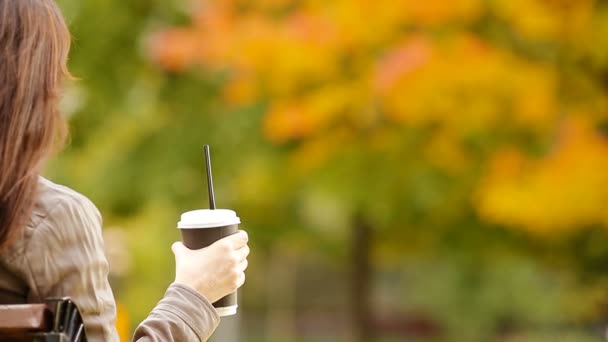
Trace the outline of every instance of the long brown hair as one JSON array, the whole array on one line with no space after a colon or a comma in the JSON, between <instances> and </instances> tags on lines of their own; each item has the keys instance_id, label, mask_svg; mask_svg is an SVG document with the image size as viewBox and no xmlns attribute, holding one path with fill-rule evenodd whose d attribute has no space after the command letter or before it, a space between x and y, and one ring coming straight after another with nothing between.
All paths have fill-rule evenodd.
<instances>
[{"instance_id":1,"label":"long brown hair","mask_svg":"<svg viewBox=\"0 0 608 342\"><path fill-rule=\"evenodd\" d=\"M66 66L70 42L70 35L60 11L53 0L0 0L0 251L4 251L20 229L28 223L36 199L38 178L43 164L59 141L63 142L65 135L65 123L58 111L58 105L63 79L69 75Z\"/></svg>"}]
</instances>

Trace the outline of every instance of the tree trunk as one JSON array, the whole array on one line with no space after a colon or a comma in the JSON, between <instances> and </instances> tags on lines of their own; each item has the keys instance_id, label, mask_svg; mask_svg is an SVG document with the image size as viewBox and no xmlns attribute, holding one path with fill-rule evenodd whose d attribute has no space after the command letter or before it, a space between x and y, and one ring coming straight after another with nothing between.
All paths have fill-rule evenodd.
<instances>
[{"instance_id":1,"label":"tree trunk","mask_svg":"<svg viewBox=\"0 0 608 342\"><path fill-rule=\"evenodd\" d=\"M372 227L362 214L357 214L354 219L353 223L352 250L352 306L354 342L366 342L374 340L374 334L372 322L371 283L372 274L371 265Z\"/></svg>"},{"instance_id":2,"label":"tree trunk","mask_svg":"<svg viewBox=\"0 0 608 342\"><path fill-rule=\"evenodd\" d=\"M278 342L297 341L296 324L296 298L297 264L288 249L289 244L278 243L272 250L268 262L267 281L267 305L268 309L266 327L266 342Z\"/></svg>"}]
</instances>

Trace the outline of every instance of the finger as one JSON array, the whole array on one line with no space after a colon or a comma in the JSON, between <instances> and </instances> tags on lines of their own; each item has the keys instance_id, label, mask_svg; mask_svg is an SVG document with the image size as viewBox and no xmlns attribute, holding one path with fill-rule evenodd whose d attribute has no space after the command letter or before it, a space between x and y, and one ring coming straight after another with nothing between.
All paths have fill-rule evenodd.
<instances>
[{"instance_id":1,"label":"finger","mask_svg":"<svg viewBox=\"0 0 608 342\"><path fill-rule=\"evenodd\" d=\"M248 245L246 245L235 251L236 257L238 261L241 261L247 258L250 253L250 249Z\"/></svg>"},{"instance_id":2,"label":"finger","mask_svg":"<svg viewBox=\"0 0 608 342\"><path fill-rule=\"evenodd\" d=\"M244 235L244 238L247 243L249 240L248 232L244 230L240 230L237 232Z\"/></svg>"},{"instance_id":3,"label":"finger","mask_svg":"<svg viewBox=\"0 0 608 342\"><path fill-rule=\"evenodd\" d=\"M229 244L232 249L237 250L241 248L247 244L248 240L248 236L246 232L241 230L236 233L226 237L221 240L224 240Z\"/></svg>"},{"instance_id":4,"label":"finger","mask_svg":"<svg viewBox=\"0 0 608 342\"><path fill-rule=\"evenodd\" d=\"M237 289L243 286L246 280L245 273L241 272L237 281Z\"/></svg>"},{"instance_id":5,"label":"finger","mask_svg":"<svg viewBox=\"0 0 608 342\"><path fill-rule=\"evenodd\" d=\"M244 272L248 267L248 260L246 259L242 261L241 261L237 267L237 268L240 272Z\"/></svg>"},{"instance_id":6,"label":"finger","mask_svg":"<svg viewBox=\"0 0 608 342\"><path fill-rule=\"evenodd\" d=\"M186 251L186 247L182 244L184 243L177 241L179 242L174 242L171 247L172 251L176 257L180 256L181 255Z\"/></svg>"}]
</instances>

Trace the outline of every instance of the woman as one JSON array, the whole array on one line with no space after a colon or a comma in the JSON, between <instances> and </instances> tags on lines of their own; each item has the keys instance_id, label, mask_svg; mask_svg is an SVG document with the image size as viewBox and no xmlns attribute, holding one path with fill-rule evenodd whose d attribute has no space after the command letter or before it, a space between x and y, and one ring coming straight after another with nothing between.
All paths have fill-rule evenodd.
<instances>
[{"instance_id":1,"label":"woman","mask_svg":"<svg viewBox=\"0 0 608 342\"><path fill-rule=\"evenodd\" d=\"M83 196L69 189L39 177L45 162L65 135L65 124L57 110L63 80L69 76L66 65L70 42L70 37L62 15L53 0L0 0L0 303L9 304L42 302L47 297L70 296L79 307L84 319L87 335L90 341L118 341L115 326L115 301L107 280L108 266L103 250L101 234L101 218L95 206ZM188 341L207 340L218 324L220 319L210 303L239 288L244 283L249 251L246 233L240 232L198 251L189 250L180 243L175 243L172 248L176 258L176 277L163 298L136 330L134 339L140 341Z\"/></svg>"}]
</instances>

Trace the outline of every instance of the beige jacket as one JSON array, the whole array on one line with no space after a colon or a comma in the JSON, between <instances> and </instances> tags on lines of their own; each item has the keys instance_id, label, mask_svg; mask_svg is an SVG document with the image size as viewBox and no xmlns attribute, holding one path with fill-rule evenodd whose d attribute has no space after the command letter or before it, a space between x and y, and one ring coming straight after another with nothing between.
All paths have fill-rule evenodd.
<instances>
[{"instance_id":1,"label":"beige jacket","mask_svg":"<svg viewBox=\"0 0 608 342\"><path fill-rule=\"evenodd\" d=\"M95 206L85 197L68 188L40 179L39 197L29 224L22 230L20 239L0 258L0 304L18 304L43 302L47 297L70 296L78 306L83 316L88 339L92 341L119 341L115 327L116 309L114 297L108 282L108 264L105 256L101 230L101 217ZM137 328L133 341L207 341L219 323L219 316L210 303L198 293L185 286L173 284L147 318Z\"/></svg>"}]
</instances>

